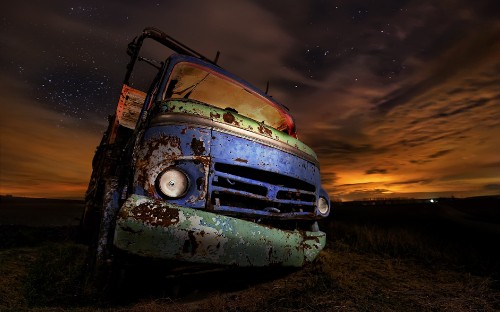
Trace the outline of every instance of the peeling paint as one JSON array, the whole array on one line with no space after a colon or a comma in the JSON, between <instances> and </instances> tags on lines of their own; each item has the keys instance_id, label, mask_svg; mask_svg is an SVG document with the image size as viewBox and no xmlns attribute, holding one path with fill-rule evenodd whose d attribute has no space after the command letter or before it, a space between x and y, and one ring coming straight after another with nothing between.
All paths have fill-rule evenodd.
<instances>
[{"instance_id":1,"label":"peeling paint","mask_svg":"<svg viewBox=\"0 0 500 312\"><path fill-rule=\"evenodd\" d=\"M267 227L251 222L199 210L182 207L166 202L150 199L142 196L132 195L123 206L118 217L114 243L117 247L142 256L202 263L209 263L242 266L263 266L276 265L300 267L313 260L325 245L325 234L321 232L288 231ZM152 211L146 217L136 215L140 212L144 212L144 208ZM169 222L163 223L157 221L163 219L173 218Z\"/></svg>"},{"instance_id":2,"label":"peeling paint","mask_svg":"<svg viewBox=\"0 0 500 312\"><path fill-rule=\"evenodd\" d=\"M204 144L204 142L195 138L193 138L191 142L191 148L193 151L194 155L198 155L197 156L204 154L204 153L206 150Z\"/></svg>"},{"instance_id":3,"label":"peeling paint","mask_svg":"<svg viewBox=\"0 0 500 312\"><path fill-rule=\"evenodd\" d=\"M272 137L272 130L268 129L265 125L261 124L260 124L258 128L258 130L260 133L270 137ZM275 138L280 138L277 136L275 136Z\"/></svg>"},{"instance_id":4,"label":"peeling paint","mask_svg":"<svg viewBox=\"0 0 500 312\"><path fill-rule=\"evenodd\" d=\"M223 116L223 120L228 123L232 123L235 122L235 118L234 115L229 112L226 112Z\"/></svg>"}]
</instances>

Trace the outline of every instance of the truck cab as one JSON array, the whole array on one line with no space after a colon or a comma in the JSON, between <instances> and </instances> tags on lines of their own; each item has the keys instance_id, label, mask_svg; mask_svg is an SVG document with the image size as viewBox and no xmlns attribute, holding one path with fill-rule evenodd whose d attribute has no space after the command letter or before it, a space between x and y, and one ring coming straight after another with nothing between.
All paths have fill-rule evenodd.
<instances>
[{"instance_id":1,"label":"truck cab","mask_svg":"<svg viewBox=\"0 0 500 312\"><path fill-rule=\"evenodd\" d=\"M143 257L192 263L247 267L264 267L274 265L299 267L314 260L325 245L326 235L318 229L317 221L328 216L330 211L330 198L321 186L319 163L314 152L297 138L295 123L287 108L266 93L220 67L216 63L178 42L159 30L148 28L128 46L131 59L116 110L93 160L93 172L86 196L86 207L81 225L90 235L97 263L109 262L117 252ZM176 52L162 62L155 63L147 59L142 59L155 66L157 71L148 90L138 90L128 82L136 62L142 58L139 54L144 39L153 39Z\"/></svg>"}]
</instances>

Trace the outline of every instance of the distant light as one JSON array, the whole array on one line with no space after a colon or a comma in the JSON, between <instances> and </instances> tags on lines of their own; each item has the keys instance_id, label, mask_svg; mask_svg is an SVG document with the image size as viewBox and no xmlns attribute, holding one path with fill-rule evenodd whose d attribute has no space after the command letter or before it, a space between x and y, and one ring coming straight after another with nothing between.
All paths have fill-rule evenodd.
<instances>
[{"instance_id":1,"label":"distant light","mask_svg":"<svg viewBox=\"0 0 500 312\"><path fill-rule=\"evenodd\" d=\"M434 199L430 199L430 202L433 203L436 201Z\"/></svg>"}]
</instances>

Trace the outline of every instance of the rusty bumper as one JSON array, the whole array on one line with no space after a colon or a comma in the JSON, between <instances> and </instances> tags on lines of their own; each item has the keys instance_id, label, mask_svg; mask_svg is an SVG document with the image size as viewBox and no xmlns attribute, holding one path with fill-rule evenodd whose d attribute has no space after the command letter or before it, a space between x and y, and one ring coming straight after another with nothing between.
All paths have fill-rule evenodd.
<instances>
[{"instance_id":1,"label":"rusty bumper","mask_svg":"<svg viewBox=\"0 0 500 312\"><path fill-rule=\"evenodd\" d=\"M257 224L252 222L199 210L180 206L138 195L131 195L121 208L117 220L114 238L114 245L118 248L127 252L141 256L198 263L204 263L243 266L263 266L276 265L300 267L306 263L313 261L325 245L326 237L324 232L294 231L286 231Z\"/></svg>"}]
</instances>

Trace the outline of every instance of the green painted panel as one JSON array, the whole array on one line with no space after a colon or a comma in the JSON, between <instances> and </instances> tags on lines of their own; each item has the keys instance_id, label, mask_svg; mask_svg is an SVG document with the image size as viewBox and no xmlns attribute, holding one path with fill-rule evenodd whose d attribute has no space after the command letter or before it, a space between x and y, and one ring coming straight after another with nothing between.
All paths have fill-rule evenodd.
<instances>
[{"instance_id":1,"label":"green painted panel","mask_svg":"<svg viewBox=\"0 0 500 312\"><path fill-rule=\"evenodd\" d=\"M142 256L176 260L199 263L207 263L243 266L261 266L278 265L299 267L314 260L320 251L324 248L326 237L323 232L295 231L286 231L231 217L224 216L205 211L177 206L173 204L136 195L132 195L126 202L119 213L114 239L115 246L123 250Z\"/></svg>"}]
</instances>

